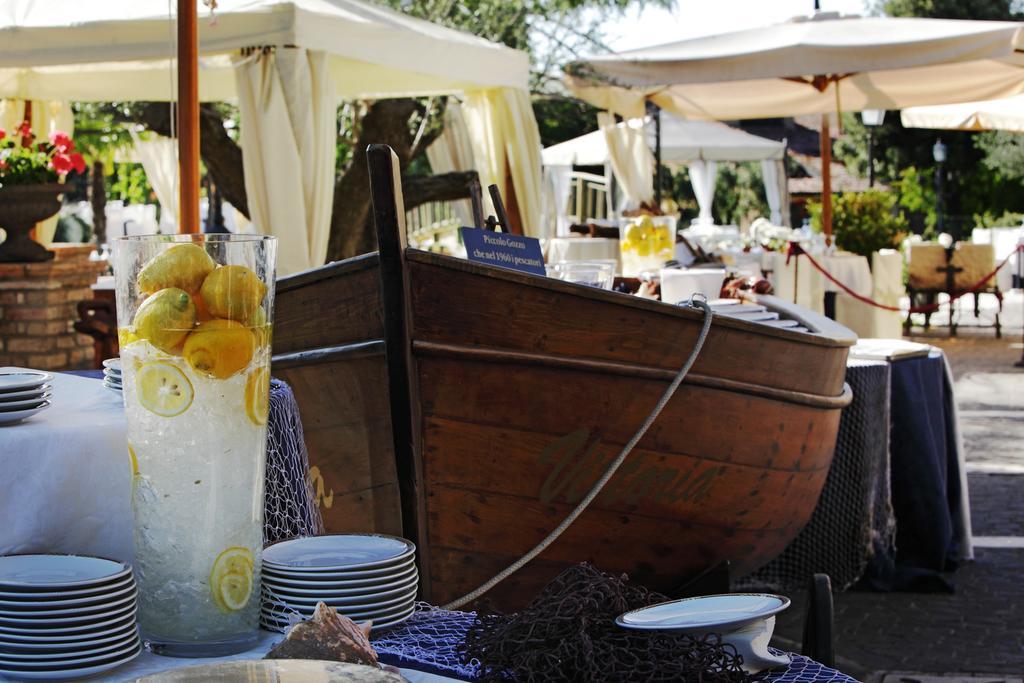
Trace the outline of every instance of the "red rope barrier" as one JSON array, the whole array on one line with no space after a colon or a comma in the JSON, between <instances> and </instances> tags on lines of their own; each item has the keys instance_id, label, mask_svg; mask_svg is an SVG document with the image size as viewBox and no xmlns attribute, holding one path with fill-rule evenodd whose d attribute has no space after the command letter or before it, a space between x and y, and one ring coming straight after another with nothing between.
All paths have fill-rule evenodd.
<instances>
[{"instance_id":1,"label":"red rope barrier","mask_svg":"<svg viewBox=\"0 0 1024 683\"><path fill-rule=\"evenodd\" d=\"M854 291L826 270L807 252L802 248L798 242L790 242L787 254L786 264L788 264L791 257L804 255L817 270L846 293L862 302L881 309L896 312L904 312L900 307L887 305L877 302ZM968 294L977 292L1007 264L1014 253L1024 252L1024 244L1018 244L1016 249L1012 252L992 271L972 287L955 295L949 297L948 304ZM942 304L936 304L909 308L906 312L911 313L930 313L939 310Z\"/></svg>"}]
</instances>

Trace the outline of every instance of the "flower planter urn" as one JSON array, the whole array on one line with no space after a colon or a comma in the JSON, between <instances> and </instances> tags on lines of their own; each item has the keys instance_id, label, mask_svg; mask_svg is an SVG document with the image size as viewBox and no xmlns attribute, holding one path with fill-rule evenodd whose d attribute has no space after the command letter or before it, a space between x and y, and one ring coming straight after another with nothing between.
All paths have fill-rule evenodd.
<instances>
[{"instance_id":1,"label":"flower planter urn","mask_svg":"<svg viewBox=\"0 0 1024 683\"><path fill-rule=\"evenodd\" d=\"M54 259L54 254L28 236L37 223L50 217L59 211L61 206L60 196L65 189L61 183L49 183L47 184L21 185L0 187L0 226L6 233L6 240L0 244L0 262L39 262Z\"/></svg>"}]
</instances>

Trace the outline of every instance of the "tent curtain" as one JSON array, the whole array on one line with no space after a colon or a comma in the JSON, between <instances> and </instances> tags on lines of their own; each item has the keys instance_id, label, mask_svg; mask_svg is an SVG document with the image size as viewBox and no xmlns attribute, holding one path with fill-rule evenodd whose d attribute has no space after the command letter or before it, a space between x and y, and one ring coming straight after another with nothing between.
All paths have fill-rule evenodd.
<instances>
[{"instance_id":1,"label":"tent curtain","mask_svg":"<svg viewBox=\"0 0 1024 683\"><path fill-rule=\"evenodd\" d=\"M475 170L475 164L472 145L460 104L453 99L448 102L443 118L444 128L438 138L425 151L432 170L436 174ZM473 226L472 206L470 200L460 200L452 203L455 214L463 226Z\"/></svg>"},{"instance_id":2,"label":"tent curtain","mask_svg":"<svg viewBox=\"0 0 1024 683\"><path fill-rule=\"evenodd\" d=\"M695 222L699 224L714 224L712 208L717 177L717 161L695 160L688 165L690 178L699 209L699 215Z\"/></svg>"},{"instance_id":3,"label":"tent curtain","mask_svg":"<svg viewBox=\"0 0 1024 683\"><path fill-rule=\"evenodd\" d=\"M136 132L132 130L131 135L134 143L135 154L142 165L148 180L154 191L161 206L161 224L178 226L178 188L179 182L177 158L177 142L173 139L153 134L147 139L141 139Z\"/></svg>"},{"instance_id":4,"label":"tent curtain","mask_svg":"<svg viewBox=\"0 0 1024 683\"><path fill-rule=\"evenodd\" d=\"M540 235L545 238L553 236L570 236L570 220L567 214L568 204L572 189L572 165L553 165L544 167L543 174L544 209L543 216L543 225L546 229L546 234ZM552 225L554 229L554 235L550 234Z\"/></svg>"},{"instance_id":5,"label":"tent curtain","mask_svg":"<svg viewBox=\"0 0 1024 683\"><path fill-rule=\"evenodd\" d=\"M770 211L770 220L773 225L779 226L783 225L790 226L788 187L783 160L761 160L761 166L766 196Z\"/></svg>"},{"instance_id":6,"label":"tent curtain","mask_svg":"<svg viewBox=\"0 0 1024 683\"><path fill-rule=\"evenodd\" d=\"M333 201L336 148L336 101L326 53L296 48L278 48L238 59L234 68L239 96L240 134L246 190L251 217L258 233L278 236L278 273L284 275L322 265L326 257Z\"/></svg>"},{"instance_id":7,"label":"tent curtain","mask_svg":"<svg viewBox=\"0 0 1024 683\"><path fill-rule=\"evenodd\" d=\"M641 203L652 201L653 196L653 176L654 158L648 146L642 120L639 125L617 126L613 116L607 112L599 112L598 123L606 138L611 167L623 195L623 199L618 211L638 208Z\"/></svg>"},{"instance_id":8,"label":"tent curtain","mask_svg":"<svg viewBox=\"0 0 1024 683\"><path fill-rule=\"evenodd\" d=\"M545 232L542 224L541 141L528 94L525 90L512 88L467 91L463 105L463 113L474 151L476 166L483 188L495 183L501 191L504 200L508 203L509 193L505 183L506 169L511 177L524 234L536 237ZM485 191L484 203L487 210L494 212Z\"/></svg>"}]
</instances>

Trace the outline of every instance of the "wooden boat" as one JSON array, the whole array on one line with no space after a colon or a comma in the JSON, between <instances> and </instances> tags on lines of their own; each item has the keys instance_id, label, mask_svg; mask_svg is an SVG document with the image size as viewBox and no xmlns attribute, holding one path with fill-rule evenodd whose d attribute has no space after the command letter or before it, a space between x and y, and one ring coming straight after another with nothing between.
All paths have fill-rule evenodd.
<instances>
[{"instance_id":1,"label":"wooden boat","mask_svg":"<svg viewBox=\"0 0 1024 683\"><path fill-rule=\"evenodd\" d=\"M407 536L418 544L423 599L440 604L468 593L528 551L563 520L645 419L694 346L703 318L699 311L406 248L400 184L389 148L376 146L369 153L380 251L281 279L277 286L274 374L291 383L300 406L312 468L311 475L328 531L376 531ZM622 572L663 591L726 559L739 576L775 557L807 522L821 491L831 461L841 408L851 399L843 378L852 333L824 318L767 297L766 303L814 332L797 332L724 317L714 319L708 341L686 381L601 495L550 548L488 595L498 604L515 607L567 565L588 559L607 571Z\"/></svg>"}]
</instances>

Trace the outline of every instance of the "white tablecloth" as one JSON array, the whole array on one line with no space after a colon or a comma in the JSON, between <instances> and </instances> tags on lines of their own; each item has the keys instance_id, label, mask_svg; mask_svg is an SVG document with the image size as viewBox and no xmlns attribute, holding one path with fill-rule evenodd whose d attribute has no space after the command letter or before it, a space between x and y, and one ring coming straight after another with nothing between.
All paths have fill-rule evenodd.
<instances>
[{"instance_id":1,"label":"white tablecloth","mask_svg":"<svg viewBox=\"0 0 1024 683\"><path fill-rule=\"evenodd\" d=\"M769 278L774 288L776 296L820 313L824 312L824 293L829 292L841 293L842 289L829 280L805 258L791 258L788 265L786 254L777 252L771 254L768 260L770 273ZM838 253L830 255L815 254L814 259L826 270L842 283L860 295L871 297L873 289L872 273L866 258L860 255L845 253Z\"/></svg>"},{"instance_id":2,"label":"white tablecloth","mask_svg":"<svg viewBox=\"0 0 1024 683\"><path fill-rule=\"evenodd\" d=\"M126 443L126 427L121 393L103 387L101 381L56 373L53 382L53 396L50 408L22 422L0 428L0 555L32 552L81 553L125 561L132 560L131 469Z\"/></svg>"},{"instance_id":3,"label":"white tablecloth","mask_svg":"<svg viewBox=\"0 0 1024 683\"><path fill-rule=\"evenodd\" d=\"M902 314L897 311L889 311L862 302L849 295L839 293L836 302L836 321L853 330L859 337L880 338L898 338L902 336ZM903 257L898 251L889 249L874 253L872 257L872 267L869 273L872 283L869 295L872 300L888 306L899 306L900 299L904 292L903 279Z\"/></svg>"}]
</instances>

